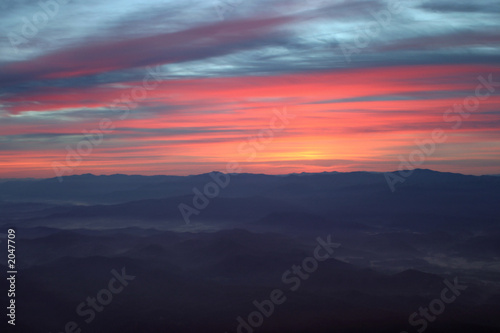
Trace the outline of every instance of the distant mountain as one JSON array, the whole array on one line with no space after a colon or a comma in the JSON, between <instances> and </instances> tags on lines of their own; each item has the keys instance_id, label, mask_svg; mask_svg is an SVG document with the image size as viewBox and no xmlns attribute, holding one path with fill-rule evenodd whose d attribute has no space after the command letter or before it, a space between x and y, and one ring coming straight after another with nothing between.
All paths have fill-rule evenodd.
<instances>
[{"instance_id":1,"label":"distant mountain","mask_svg":"<svg viewBox=\"0 0 500 333\"><path fill-rule=\"evenodd\" d=\"M65 177L62 183L55 179L25 182L12 181L0 184L0 207L4 212L0 223L8 224L10 220L23 219L24 225L61 227L66 222L74 228L82 227L90 219L101 219L93 224L112 226L127 221L148 221L150 227L158 227L155 221L168 228L185 224L178 204L184 204L194 209L193 201L197 195L193 189L203 193L206 186L216 186L216 196L204 194L206 206L190 216L193 222L214 225L219 224L269 229L286 227L304 230L332 226L349 225L410 227L416 230L441 230L452 227L479 230L498 227L496 222L500 213L500 178L491 176L470 176L417 169L395 192L391 192L382 174L365 172L302 174L279 176L243 174L219 176L230 181L225 188L217 187L209 174L182 177L176 176L128 176L124 175L102 176L85 175Z\"/></svg>"},{"instance_id":2,"label":"distant mountain","mask_svg":"<svg viewBox=\"0 0 500 333\"><path fill-rule=\"evenodd\" d=\"M423 307L438 306L447 280L466 284L467 288L435 321L429 322L428 332L500 332L500 266L500 176L471 176L418 169L392 192L383 174L370 172L335 172L280 175L214 173L190 176L95 176L91 174L39 180L11 180L0 183L0 243L4 246L6 229L14 228L16 232L16 264L19 271L16 295L19 332L63 332L68 321L75 320L83 331L115 333L156 332L241 332L250 333L251 329L239 328L238 317L247 319L274 289L284 291L286 298L254 333L287 332L291 333L352 332L413 332L416 327L409 327L409 317ZM123 270L135 277L122 292L113 296L113 301L101 311L96 311L96 320L87 325L75 308L93 296L106 303L106 291L113 276L111 272ZM325 242L338 244L328 260L312 259L318 255L325 256ZM190 223L186 225L179 206L191 207ZM0 269L7 270L8 256L0 257ZM9 290L5 279L0 282L1 289Z\"/></svg>"}]
</instances>

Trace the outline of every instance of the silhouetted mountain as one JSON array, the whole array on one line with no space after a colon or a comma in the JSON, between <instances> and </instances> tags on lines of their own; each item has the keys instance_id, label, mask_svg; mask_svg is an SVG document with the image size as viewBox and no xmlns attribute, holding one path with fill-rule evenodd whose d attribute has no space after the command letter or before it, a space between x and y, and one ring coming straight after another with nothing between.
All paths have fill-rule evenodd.
<instances>
[{"instance_id":1,"label":"silhouetted mountain","mask_svg":"<svg viewBox=\"0 0 500 333\"><path fill-rule=\"evenodd\" d=\"M88 175L64 177L62 183L57 179L0 181L0 240L3 247L8 227L16 230L16 266L19 271L16 282L17 318L16 330L20 332L63 332L68 322L74 321L83 332L129 333L134 332L227 332L250 333L251 329L239 328L238 316L248 323L249 316L266 303L273 290L280 290L287 301L274 305L273 315L262 315L263 321L253 332L416 332L421 326L414 321L425 317L418 314L421 308L438 306L444 290L454 283L464 286L458 296L457 290L444 292L447 297L456 296L433 321L427 320L427 332L500 332L500 248L500 178L492 176L469 176L418 169L392 192L383 174L370 172L297 174L279 176L244 174L224 175L218 173L181 177L162 176ZM214 178L229 183L215 195L204 194L187 225L178 206L184 204L194 209L195 187L201 194ZM117 275L123 271L131 277L120 293L109 294L106 290L117 286ZM113 298L99 311L86 303L93 298L107 303L109 295ZM7 271L7 254L0 257L0 270ZM86 314L76 312L82 301ZM4 278L0 287L7 291L9 286Z\"/></svg>"}]
</instances>

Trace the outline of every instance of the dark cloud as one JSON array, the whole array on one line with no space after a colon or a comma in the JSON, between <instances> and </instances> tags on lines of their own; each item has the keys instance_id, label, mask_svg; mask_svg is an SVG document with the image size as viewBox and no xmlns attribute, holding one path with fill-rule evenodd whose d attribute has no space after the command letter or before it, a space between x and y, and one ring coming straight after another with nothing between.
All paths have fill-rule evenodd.
<instances>
[{"instance_id":1,"label":"dark cloud","mask_svg":"<svg viewBox=\"0 0 500 333\"><path fill-rule=\"evenodd\" d=\"M31 60L5 64L0 71L2 75L1 85L5 86L25 81L41 79L52 79L72 77L81 77L120 70L159 64L184 62L224 55L239 50L251 47L259 40L266 40L276 27L292 21L291 17L279 17L277 18L253 19L235 22L222 22L172 33L167 33L124 40L119 40L82 45L78 47L54 52Z\"/></svg>"},{"instance_id":2,"label":"dark cloud","mask_svg":"<svg viewBox=\"0 0 500 333\"><path fill-rule=\"evenodd\" d=\"M419 7L425 10L432 11L442 12L469 13L475 13L480 12L491 13L496 11L498 13L500 6L499 2L490 2L484 1L470 2L448 1L450 2L436 1L426 2L420 5Z\"/></svg>"}]
</instances>

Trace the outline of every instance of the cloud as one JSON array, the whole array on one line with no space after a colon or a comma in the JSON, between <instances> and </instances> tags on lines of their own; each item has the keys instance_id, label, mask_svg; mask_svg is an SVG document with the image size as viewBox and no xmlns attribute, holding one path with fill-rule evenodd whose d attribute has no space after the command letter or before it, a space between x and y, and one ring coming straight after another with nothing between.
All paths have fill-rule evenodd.
<instances>
[{"instance_id":1,"label":"cloud","mask_svg":"<svg viewBox=\"0 0 500 333\"><path fill-rule=\"evenodd\" d=\"M372 48L375 51L381 52L414 50L421 51L432 50L434 51L447 48L457 48L485 46L491 48L500 46L500 37L497 32L490 31L481 32L477 31L455 31L455 32L438 35L422 36L391 41L383 45L377 45Z\"/></svg>"},{"instance_id":2,"label":"cloud","mask_svg":"<svg viewBox=\"0 0 500 333\"><path fill-rule=\"evenodd\" d=\"M0 56L0 164L3 174L52 176L51 162L65 160L67 146L75 145L84 138L82 131L97 129L102 118L110 118L115 127L74 172L197 173L210 171L230 160L244 160L237 147L267 126L274 109L286 105L299 119L273 138L273 143L260 152L256 160L247 164L249 172L290 172L363 169L384 171L398 168L398 154L405 155L415 147L414 138L425 138L433 128L453 125L442 120L443 112L475 91L478 76L492 74L500 82L498 2L437 1L421 3L406 0L400 13L392 15L390 24L384 26L347 62L341 48L342 44L357 45L367 25L376 22L374 14L386 11L391 1L260 0L241 2L220 18L215 7L220 1L112 0L105 2L70 2L14 57L4 52ZM480 164L463 162L467 154L477 161L490 160L488 172L498 163L499 96L491 96L481 107L450 134L449 145L444 145L428 166L449 167L455 161L479 174ZM163 82L139 101L125 119L122 110L111 107L112 102L141 84L149 65L161 68ZM13 6L0 13L0 31L19 31L22 16L30 17L39 9L37 1L19 1L19 5ZM0 41L0 51L9 50L8 38Z\"/></svg>"},{"instance_id":3,"label":"cloud","mask_svg":"<svg viewBox=\"0 0 500 333\"><path fill-rule=\"evenodd\" d=\"M494 1L468 2L448 1L434 1L430 2L425 2L418 7L430 11L444 12L451 13L462 13L466 14L482 12L483 13L498 13L499 6L498 2Z\"/></svg>"},{"instance_id":4,"label":"cloud","mask_svg":"<svg viewBox=\"0 0 500 333\"><path fill-rule=\"evenodd\" d=\"M2 78L1 85L5 86L21 82L33 80L43 80L86 76L126 69L177 62L183 62L219 56L250 47L258 41L264 41L273 33L273 29L281 25L291 22L292 18L284 17L276 18L252 19L233 22L222 22L171 33L129 39L92 43L65 50L61 50L26 61L5 64L1 70Z\"/></svg>"}]
</instances>

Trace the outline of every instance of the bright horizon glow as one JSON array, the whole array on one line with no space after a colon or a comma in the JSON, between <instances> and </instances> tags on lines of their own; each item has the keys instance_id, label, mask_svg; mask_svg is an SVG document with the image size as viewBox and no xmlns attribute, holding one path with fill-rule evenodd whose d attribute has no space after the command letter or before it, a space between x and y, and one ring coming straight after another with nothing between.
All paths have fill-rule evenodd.
<instances>
[{"instance_id":1,"label":"bright horizon glow","mask_svg":"<svg viewBox=\"0 0 500 333\"><path fill-rule=\"evenodd\" d=\"M221 19L215 9L216 1L181 3L173 0L157 4L129 1L125 7L114 1L94 7L70 1L29 43L18 46L15 55L8 37L0 42L0 105L0 178L51 178L58 175L93 174L191 175L226 169L227 162L238 162L244 173L284 174L306 172L397 171L402 163L425 152L422 162L411 163L410 167L477 175L500 174L500 69L499 4L495 2L475 3L473 12L464 12L459 5L447 1L419 2L401 0L401 11L391 15L391 21L347 59L342 47L355 45L358 35L366 25L376 23L373 14L386 12L394 0L356 1L292 1L285 6L281 1L257 1L237 5ZM41 8L18 3L4 13L0 25L6 32L20 32L18 17ZM446 140L427 146L436 129L446 134ZM87 21L78 15L82 10L94 18L99 29L90 28ZM278 120L276 113L294 115ZM82 133L97 132L91 140ZM44 46L44 39L52 40L50 47ZM120 15L112 10L120 6ZM125 111L128 100L130 111Z\"/></svg>"}]
</instances>

